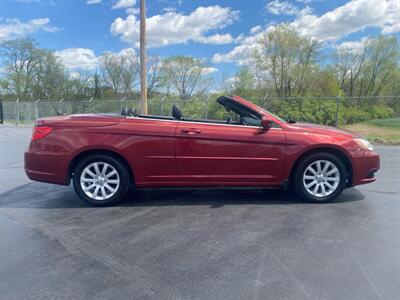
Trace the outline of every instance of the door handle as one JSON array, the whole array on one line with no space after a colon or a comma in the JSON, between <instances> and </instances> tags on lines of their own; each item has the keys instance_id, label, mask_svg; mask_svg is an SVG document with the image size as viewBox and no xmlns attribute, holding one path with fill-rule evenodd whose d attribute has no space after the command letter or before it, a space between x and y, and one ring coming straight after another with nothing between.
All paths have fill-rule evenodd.
<instances>
[{"instance_id":1,"label":"door handle","mask_svg":"<svg viewBox=\"0 0 400 300\"><path fill-rule=\"evenodd\" d=\"M192 128L184 128L180 130L182 131L180 132L185 133L190 135L199 134L201 133L201 130L200 129Z\"/></svg>"}]
</instances>

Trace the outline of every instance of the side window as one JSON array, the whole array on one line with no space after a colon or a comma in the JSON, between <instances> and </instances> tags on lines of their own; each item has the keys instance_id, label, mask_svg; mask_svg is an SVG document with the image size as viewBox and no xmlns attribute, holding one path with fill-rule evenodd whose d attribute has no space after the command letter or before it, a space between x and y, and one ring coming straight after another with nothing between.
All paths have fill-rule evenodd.
<instances>
[{"instance_id":1,"label":"side window","mask_svg":"<svg viewBox=\"0 0 400 300\"><path fill-rule=\"evenodd\" d=\"M251 126L261 126L261 121L260 119L256 119L251 117L242 117L242 122L243 120L244 125Z\"/></svg>"}]
</instances>

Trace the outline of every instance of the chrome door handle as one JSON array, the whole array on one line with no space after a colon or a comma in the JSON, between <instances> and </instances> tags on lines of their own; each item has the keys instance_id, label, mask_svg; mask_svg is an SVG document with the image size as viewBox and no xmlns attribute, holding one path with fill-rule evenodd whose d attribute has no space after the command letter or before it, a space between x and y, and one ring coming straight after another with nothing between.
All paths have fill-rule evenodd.
<instances>
[{"instance_id":1,"label":"chrome door handle","mask_svg":"<svg viewBox=\"0 0 400 300\"><path fill-rule=\"evenodd\" d=\"M191 135L198 134L202 133L201 132L201 130L193 128L185 128L181 129L181 132L184 133Z\"/></svg>"}]
</instances>

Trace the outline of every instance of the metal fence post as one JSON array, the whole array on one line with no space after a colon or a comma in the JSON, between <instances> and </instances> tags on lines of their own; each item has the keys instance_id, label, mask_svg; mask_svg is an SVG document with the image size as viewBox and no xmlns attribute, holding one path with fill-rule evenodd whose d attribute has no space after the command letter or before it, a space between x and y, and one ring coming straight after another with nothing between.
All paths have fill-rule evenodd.
<instances>
[{"instance_id":1,"label":"metal fence post","mask_svg":"<svg viewBox=\"0 0 400 300\"><path fill-rule=\"evenodd\" d=\"M18 97L15 103L15 107L16 119L16 124L18 127L20 122L19 109L19 99Z\"/></svg>"},{"instance_id":2,"label":"metal fence post","mask_svg":"<svg viewBox=\"0 0 400 300\"><path fill-rule=\"evenodd\" d=\"M3 102L1 98L0 101L0 124L4 124L4 119L3 106Z\"/></svg>"},{"instance_id":3,"label":"metal fence post","mask_svg":"<svg viewBox=\"0 0 400 300\"><path fill-rule=\"evenodd\" d=\"M161 107L160 108L160 115L163 116L163 111L164 109L163 104L165 103L163 103L165 99L165 97L161 97L163 98L160 100Z\"/></svg>"},{"instance_id":4,"label":"metal fence post","mask_svg":"<svg viewBox=\"0 0 400 300\"><path fill-rule=\"evenodd\" d=\"M39 107L38 109L40 99L37 99L35 102L35 122L38 118L39 120Z\"/></svg>"},{"instance_id":5,"label":"metal fence post","mask_svg":"<svg viewBox=\"0 0 400 300\"><path fill-rule=\"evenodd\" d=\"M208 120L208 105L210 97L211 96L207 97L206 102L206 111L205 114L206 112L205 119Z\"/></svg>"},{"instance_id":6,"label":"metal fence post","mask_svg":"<svg viewBox=\"0 0 400 300\"><path fill-rule=\"evenodd\" d=\"M59 100L59 114L62 115L62 103L64 102L64 98L63 98Z\"/></svg>"},{"instance_id":7,"label":"metal fence post","mask_svg":"<svg viewBox=\"0 0 400 300\"><path fill-rule=\"evenodd\" d=\"M125 101L126 97L123 97L120 101L120 113L122 111L123 107L123 101Z\"/></svg>"},{"instance_id":8,"label":"metal fence post","mask_svg":"<svg viewBox=\"0 0 400 300\"><path fill-rule=\"evenodd\" d=\"M338 127L338 122L339 106L339 100L340 100L339 96L337 97L336 98L336 108L335 123L335 127Z\"/></svg>"},{"instance_id":9,"label":"metal fence post","mask_svg":"<svg viewBox=\"0 0 400 300\"><path fill-rule=\"evenodd\" d=\"M89 104L89 112L92 113L93 112L92 109L92 102L94 98L92 97L91 97L88 102Z\"/></svg>"}]
</instances>

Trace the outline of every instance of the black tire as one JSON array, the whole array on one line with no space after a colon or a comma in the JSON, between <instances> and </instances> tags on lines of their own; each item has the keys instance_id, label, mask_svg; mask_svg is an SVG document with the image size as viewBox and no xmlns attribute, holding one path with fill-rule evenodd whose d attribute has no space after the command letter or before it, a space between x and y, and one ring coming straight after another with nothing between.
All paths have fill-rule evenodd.
<instances>
[{"instance_id":1,"label":"black tire","mask_svg":"<svg viewBox=\"0 0 400 300\"><path fill-rule=\"evenodd\" d=\"M332 201L340 195L344 189L346 185L347 178L347 174L345 166L343 162L336 156L330 153L322 152L318 153L312 154L302 159L297 166L293 174L293 178L294 188L295 193L304 200L310 202L324 203ZM334 192L328 195L323 197L319 196L315 196L308 192L303 182L303 176L306 169L309 165L319 160L325 160L335 165L338 170L340 175L340 179L339 183Z\"/></svg>"},{"instance_id":2,"label":"black tire","mask_svg":"<svg viewBox=\"0 0 400 300\"><path fill-rule=\"evenodd\" d=\"M82 201L86 202L92 206L102 207L115 205L123 199L127 192L130 185L130 177L127 168L123 162L116 158L112 156L108 155L99 154L87 157L78 163L74 170L73 175L73 185L76 193ZM83 170L88 166L94 162L105 163L109 164L117 171L119 178L119 185L115 194L111 197L107 199L103 200L96 200L86 195L84 191L81 186L80 180Z\"/></svg>"}]
</instances>

